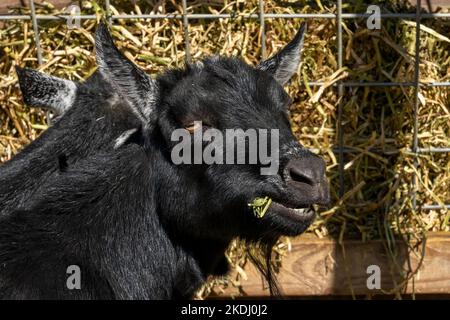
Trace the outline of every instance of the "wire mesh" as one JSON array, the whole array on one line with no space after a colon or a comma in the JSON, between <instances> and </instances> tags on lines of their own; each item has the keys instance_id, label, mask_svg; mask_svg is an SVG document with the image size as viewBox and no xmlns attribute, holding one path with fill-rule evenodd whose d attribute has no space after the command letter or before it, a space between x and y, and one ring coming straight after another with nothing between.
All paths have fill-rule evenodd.
<instances>
[{"instance_id":1,"label":"wire mesh","mask_svg":"<svg viewBox=\"0 0 450 320\"><path fill-rule=\"evenodd\" d=\"M450 18L450 13L422 13L421 8L421 0L417 0L416 13L381 13L379 18L414 19L415 23L415 60L414 65L415 69L413 82L364 82L339 81L332 85L338 89L338 115L337 119L338 141L338 147L332 150L338 153L339 165L339 195L343 196L345 192L344 175L344 154L355 150L344 146L342 127L343 107L343 99L346 87L388 87L401 86L414 88L414 121L412 149L407 151L413 153L415 171L412 181L412 198L414 210L418 207L416 196L418 159L418 155L424 153L450 153L450 147L444 148L419 148L418 128L418 120L419 95L421 87L450 87L450 82L434 82L420 83L419 67L420 63L420 38L421 20L425 18L433 18L446 19ZM246 19L254 19L259 20L261 36L261 47L262 57L266 59L265 19L335 19L336 23L338 68L343 68L343 49L342 26L343 19L369 18L371 13L342 13L342 0L337 0L337 13L288 13L282 14L266 13L264 0L259 0L259 12L250 14L223 13L219 14L191 14L187 12L187 0L182 0L182 14L127 14L111 15L110 0L105 0L106 17L109 24L118 19L181 19L183 23L183 28L185 47L186 61L191 62L189 30L189 19L219 19L240 17ZM0 20L31 20L34 32L34 39L36 47L38 64L43 65L42 49L40 42L38 20L66 20L75 18L80 20L91 19L96 20L97 15L36 15L34 0L29 0L31 15L0 15ZM424 210L434 210L443 208L450 209L450 204L441 205L437 204L428 205L424 204L419 207ZM308 86L320 86L324 83L317 81L310 81ZM51 121L48 114L47 119Z\"/></svg>"}]
</instances>

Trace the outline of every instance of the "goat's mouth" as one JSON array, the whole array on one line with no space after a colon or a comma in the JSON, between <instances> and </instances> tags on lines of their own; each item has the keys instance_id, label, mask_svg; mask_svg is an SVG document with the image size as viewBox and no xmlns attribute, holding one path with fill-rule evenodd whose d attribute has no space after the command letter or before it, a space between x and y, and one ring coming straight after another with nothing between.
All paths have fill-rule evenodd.
<instances>
[{"instance_id":1,"label":"goat's mouth","mask_svg":"<svg viewBox=\"0 0 450 320\"><path fill-rule=\"evenodd\" d=\"M273 201L267 211L271 213L291 221L295 223L299 223L304 225L308 225L312 223L316 216L316 212L312 205L296 205L284 204L277 202Z\"/></svg>"},{"instance_id":2,"label":"goat's mouth","mask_svg":"<svg viewBox=\"0 0 450 320\"><path fill-rule=\"evenodd\" d=\"M305 225L309 225L313 222L316 215L316 212L311 204L294 204L287 202L282 202L274 201L270 198L266 196L265 198L259 197L255 198L251 203L247 204L253 209L253 213L256 217L261 219L267 214L272 216L276 216L284 220L288 220L292 223Z\"/></svg>"}]
</instances>

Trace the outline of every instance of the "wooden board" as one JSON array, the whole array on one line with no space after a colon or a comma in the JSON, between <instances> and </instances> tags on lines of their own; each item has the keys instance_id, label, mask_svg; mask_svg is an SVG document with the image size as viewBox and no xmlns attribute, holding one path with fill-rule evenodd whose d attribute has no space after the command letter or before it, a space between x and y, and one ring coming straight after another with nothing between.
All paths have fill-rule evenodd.
<instances>
[{"instance_id":1,"label":"wooden board","mask_svg":"<svg viewBox=\"0 0 450 320\"><path fill-rule=\"evenodd\" d=\"M285 296L349 295L378 294L380 290L368 290L367 285L367 280L370 275L366 273L369 265L379 265L381 272L381 290L390 291L401 279L400 274L391 268L392 264L385 247L381 241L373 241L366 243L358 241L345 241L343 247L339 245L332 239L319 239L312 235L305 235L293 240L292 249L283 260L283 265L278 277L279 283ZM414 281L415 293L420 294L450 294L450 233L429 233L426 244L426 254L421 267ZM269 293L257 271L252 267L248 267L245 271L248 277L247 281L242 281L244 293L248 296L261 297L268 296ZM412 254L408 254L407 246L398 241L396 263L406 268L410 263L412 271L416 268L420 260ZM232 296L237 294L237 290L233 288L217 295L220 296ZM413 281L409 281L404 292L412 293Z\"/></svg>"},{"instance_id":2,"label":"wooden board","mask_svg":"<svg viewBox=\"0 0 450 320\"><path fill-rule=\"evenodd\" d=\"M7 13L9 8L24 7L28 7L29 1L30 0L0 0L0 14L5 14ZM76 0L47 0L46 2L53 4L56 8L62 8L67 6L72 3L76 4L79 2ZM35 0L35 3L38 4L43 2L43 0Z\"/></svg>"},{"instance_id":3,"label":"wooden board","mask_svg":"<svg viewBox=\"0 0 450 320\"><path fill-rule=\"evenodd\" d=\"M422 0L421 3L421 7L425 9L428 12L435 12L441 8L441 9L445 9L450 7L450 0ZM408 0L408 1L412 6L416 6L417 4L417 0Z\"/></svg>"}]
</instances>

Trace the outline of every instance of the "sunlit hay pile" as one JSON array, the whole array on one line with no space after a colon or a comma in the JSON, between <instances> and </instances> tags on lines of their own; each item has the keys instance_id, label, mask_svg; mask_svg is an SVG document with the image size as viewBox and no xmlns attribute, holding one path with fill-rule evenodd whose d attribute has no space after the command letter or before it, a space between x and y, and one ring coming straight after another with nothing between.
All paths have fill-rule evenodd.
<instances>
[{"instance_id":1,"label":"sunlit hay pile","mask_svg":"<svg viewBox=\"0 0 450 320\"><path fill-rule=\"evenodd\" d=\"M375 88L371 87L346 88L343 99L343 144L350 152L345 153L344 196L339 198L338 156L337 149L337 121L338 99L336 83L342 81L410 82L414 80L414 59L415 37L414 22L396 19L383 19L381 30L368 30L364 19L344 19L344 68L337 69L336 25L333 19L309 19L302 66L298 76L294 77L288 90L295 101L290 110L294 133L302 144L312 148L326 159L332 188L333 206L322 211L310 231L321 237L330 235L340 240L351 237L365 240L381 238L389 242L396 236L407 242L424 241L426 231L450 231L450 212L446 209L427 211L419 209L421 204L450 203L450 155L446 153L427 153L419 155L417 170L411 152L413 137L414 87ZM24 106L18 88L14 65L38 68L32 25L29 21L6 21L0 30L0 161L6 161L46 129L45 111ZM211 54L237 55L254 65L261 59L261 36L258 19L245 19L239 15L258 12L258 1L198 1L189 1L189 13L233 13L233 19L207 20L190 20L189 30L191 54L194 61ZM178 19L155 20L114 20L113 35L125 55L153 75L171 67L184 65L185 51L182 20ZM92 38L97 21L83 20L79 29L69 29L63 21L39 21L44 63L40 70L63 78L82 80L96 70ZM450 147L450 87L425 87L420 90L418 127L419 147ZM420 42L420 82L450 81L450 20L424 19ZM226 285L238 287L245 282L246 248L236 241L227 253L234 270L229 278L213 280L200 291L199 297L206 297L212 290L219 294ZM301 19L266 19L266 34L267 56L276 51L292 38L300 23ZM266 13L336 13L335 2L266 0ZM180 1L167 1L123 1L112 1L113 13L182 13ZM82 14L97 14L99 20L105 13L103 3L83 1ZM279 267L289 247L289 239L284 239L274 249L275 267ZM382 12L414 12L415 8L401 7L382 1ZM345 5L344 12L366 12L366 6L359 1ZM416 195L419 210L412 210L413 175L418 177ZM38 5L37 14L55 14L60 13L50 5ZM310 81L324 81L323 87L309 87ZM10 13L29 14L29 9L15 9Z\"/></svg>"}]
</instances>

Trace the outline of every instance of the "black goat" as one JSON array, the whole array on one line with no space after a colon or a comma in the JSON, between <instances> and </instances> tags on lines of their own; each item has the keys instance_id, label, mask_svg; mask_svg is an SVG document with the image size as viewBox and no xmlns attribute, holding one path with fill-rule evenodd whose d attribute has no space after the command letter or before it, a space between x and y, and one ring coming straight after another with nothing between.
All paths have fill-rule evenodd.
<instances>
[{"instance_id":1,"label":"black goat","mask_svg":"<svg viewBox=\"0 0 450 320\"><path fill-rule=\"evenodd\" d=\"M281 52L254 68L237 59L213 57L181 70L169 71L153 80L117 51L105 26L101 24L96 33L96 46L99 69L86 83L76 84L23 69L18 70L21 87L27 104L45 106L59 110L61 114L51 127L13 159L0 167L0 298L31 299L152 299L189 298L208 276L227 273L228 268L224 253L231 240L236 237L269 244L282 235L299 235L310 225L315 215L310 205L329 202L324 161L299 145L291 131L287 111L290 99L282 87L298 69L305 28L304 24L293 40ZM279 130L279 170L273 175L260 175L261 164L175 164L170 154L176 144L171 138L175 129L184 128L195 136L199 131L193 123L200 120L205 128L214 128L222 132L230 128ZM269 196L273 201L262 219L254 216L247 204L262 196ZM67 267L77 265L82 275L80 289L67 288Z\"/></svg>"},{"instance_id":2,"label":"black goat","mask_svg":"<svg viewBox=\"0 0 450 320\"><path fill-rule=\"evenodd\" d=\"M2 165L0 172L0 217L14 209L22 207L41 184L51 176L65 170L66 166L75 162L91 153L110 149L116 137L137 124L124 121L113 121L107 117L113 116L110 112L106 112L110 107L109 99L115 99L111 85L103 79L100 73L96 72L84 83L77 83L52 77L30 69L16 68L24 100L29 106L51 108L57 116L53 127L46 131L35 141L29 145L12 160ZM63 117L64 112L68 114Z\"/></svg>"}]
</instances>

